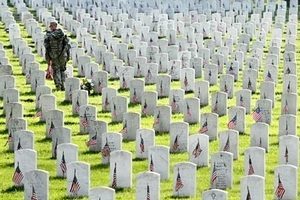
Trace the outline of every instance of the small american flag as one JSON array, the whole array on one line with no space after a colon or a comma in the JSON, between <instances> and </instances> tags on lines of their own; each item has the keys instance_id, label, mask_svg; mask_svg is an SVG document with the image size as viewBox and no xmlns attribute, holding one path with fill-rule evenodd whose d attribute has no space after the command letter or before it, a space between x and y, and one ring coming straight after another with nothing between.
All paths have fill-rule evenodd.
<instances>
[{"instance_id":1,"label":"small american flag","mask_svg":"<svg viewBox=\"0 0 300 200\"><path fill-rule=\"evenodd\" d=\"M227 125L229 129L234 129L236 127L237 121L237 113L229 122Z\"/></svg>"},{"instance_id":2,"label":"small american flag","mask_svg":"<svg viewBox=\"0 0 300 200\"><path fill-rule=\"evenodd\" d=\"M106 137L106 142L104 146L101 151L102 156L105 157L109 157L110 156L110 152L111 152L110 148L108 144L107 138Z\"/></svg>"},{"instance_id":3,"label":"small american flag","mask_svg":"<svg viewBox=\"0 0 300 200\"><path fill-rule=\"evenodd\" d=\"M41 107L39 107L35 115L35 117L42 117L42 111Z\"/></svg>"},{"instance_id":4,"label":"small american flag","mask_svg":"<svg viewBox=\"0 0 300 200\"><path fill-rule=\"evenodd\" d=\"M290 82L290 80L287 86L287 93L290 93L291 89Z\"/></svg>"},{"instance_id":5,"label":"small american flag","mask_svg":"<svg viewBox=\"0 0 300 200\"><path fill-rule=\"evenodd\" d=\"M125 134L126 134L128 130L127 129L127 121L125 120L124 124L121 130L120 129L120 133Z\"/></svg>"},{"instance_id":6,"label":"small american flag","mask_svg":"<svg viewBox=\"0 0 300 200\"><path fill-rule=\"evenodd\" d=\"M8 119L9 122L11 118L12 119L13 118L12 114L13 116L12 110L11 108L10 113Z\"/></svg>"},{"instance_id":7,"label":"small american flag","mask_svg":"<svg viewBox=\"0 0 300 200\"><path fill-rule=\"evenodd\" d=\"M150 69L148 69L146 77L146 81L150 81L152 77L152 73L151 73Z\"/></svg>"},{"instance_id":8,"label":"small american flag","mask_svg":"<svg viewBox=\"0 0 300 200\"><path fill-rule=\"evenodd\" d=\"M209 76L209 81L211 79L212 73L210 69L208 74Z\"/></svg>"},{"instance_id":9,"label":"small american flag","mask_svg":"<svg viewBox=\"0 0 300 200\"><path fill-rule=\"evenodd\" d=\"M75 106L75 112L78 113L79 113L80 107L80 103L79 105L78 98Z\"/></svg>"},{"instance_id":10,"label":"small american flag","mask_svg":"<svg viewBox=\"0 0 300 200\"><path fill-rule=\"evenodd\" d=\"M260 107L258 106L254 111L252 114L252 118L257 122L262 118L262 113Z\"/></svg>"},{"instance_id":11,"label":"small american flag","mask_svg":"<svg viewBox=\"0 0 300 200\"><path fill-rule=\"evenodd\" d=\"M84 128L88 127L89 124L88 121L86 114L82 119L81 117L80 123Z\"/></svg>"},{"instance_id":12,"label":"small american flag","mask_svg":"<svg viewBox=\"0 0 300 200\"><path fill-rule=\"evenodd\" d=\"M164 94L163 93L163 82L161 80L160 85L160 95Z\"/></svg>"},{"instance_id":13,"label":"small american flag","mask_svg":"<svg viewBox=\"0 0 300 200\"><path fill-rule=\"evenodd\" d=\"M74 175L70 190L69 190L73 195L77 195L77 194L80 189L80 185L77 179L76 174L76 168L74 171Z\"/></svg>"},{"instance_id":14,"label":"small american flag","mask_svg":"<svg viewBox=\"0 0 300 200\"><path fill-rule=\"evenodd\" d=\"M12 138L11 130L8 136L8 138L4 146L8 145L7 144L12 142L13 140L13 136Z\"/></svg>"},{"instance_id":15,"label":"small american flag","mask_svg":"<svg viewBox=\"0 0 300 200\"><path fill-rule=\"evenodd\" d=\"M285 188L284 188L280 178L280 176L278 173L278 185L276 189L275 194L278 200L279 199L281 200L283 197L285 193Z\"/></svg>"},{"instance_id":16,"label":"small american flag","mask_svg":"<svg viewBox=\"0 0 300 200\"><path fill-rule=\"evenodd\" d=\"M188 85L189 85L186 73L184 79L184 85L187 90Z\"/></svg>"},{"instance_id":17,"label":"small american flag","mask_svg":"<svg viewBox=\"0 0 300 200\"><path fill-rule=\"evenodd\" d=\"M208 130L208 125L207 118L206 120L202 126L199 131L199 133L206 133Z\"/></svg>"},{"instance_id":18,"label":"small american flag","mask_svg":"<svg viewBox=\"0 0 300 200\"><path fill-rule=\"evenodd\" d=\"M58 138L56 138L56 140L54 148L54 158L58 157L57 156L57 150L58 142Z\"/></svg>"},{"instance_id":19,"label":"small american flag","mask_svg":"<svg viewBox=\"0 0 300 200\"><path fill-rule=\"evenodd\" d=\"M79 95L76 100L75 109L76 113L79 113L80 108L79 97Z\"/></svg>"},{"instance_id":20,"label":"small american flag","mask_svg":"<svg viewBox=\"0 0 300 200\"><path fill-rule=\"evenodd\" d=\"M160 111L159 111L154 121L153 126L154 127L160 123Z\"/></svg>"},{"instance_id":21,"label":"small american flag","mask_svg":"<svg viewBox=\"0 0 300 200\"><path fill-rule=\"evenodd\" d=\"M116 109L116 105L114 103L113 106L112 116L115 117L117 116Z\"/></svg>"},{"instance_id":22,"label":"small american flag","mask_svg":"<svg viewBox=\"0 0 300 200\"><path fill-rule=\"evenodd\" d=\"M215 164L214 164L211 178L211 184L212 186L215 182L217 178L217 172Z\"/></svg>"},{"instance_id":23,"label":"small american flag","mask_svg":"<svg viewBox=\"0 0 300 200\"><path fill-rule=\"evenodd\" d=\"M97 143L97 135L96 133L93 137L86 142L87 147L89 147L93 145L96 145Z\"/></svg>"},{"instance_id":24,"label":"small american flag","mask_svg":"<svg viewBox=\"0 0 300 200\"><path fill-rule=\"evenodd\" d=\"M283 108L283 112L284 114L288 114L289 109L288 106L287 100L286 99L285 104Z\"/></svg>"},{"instance_id":25,"label":"small american flag","mask_svg":"<svg viewBox=\"0 0 300 200\"><path fill-rule=\"evenodd\" d=\"M103 89L101 80L99 80L98 85L98 89L100 92L101 93L102 93L102 89Z\"/></svg>"},{"instance_id":26,"label":"small american flag","mask_svg":"<svg viewBox=\"0 0 300 200\"><path fill-rule=\"evenodd\" d=\"M218 94L216 97L215 104L213 108L213 112L217 112L218 110Z\"/></svg>"},{"instance_id":27,"label":"small american flag","mask_svg":"<svg viewBox=\"0 0 300 200\"><path fill-rule=\"evenodd\" d=\"M260 137L258 146L261 147L262 147L262 138Z\"/></svg>"},{"instance_id":28,"label":"small american flag","mask_svg":"<svg viewBox=\"0 0 300 200\"><path fill-rule=\"evenodd\" d=\"M174 142L172 147L173 151L177 151L179 146L178 141L178 135L176 135Z\"/></svg>"},{"instance_id":29,"label":"small american flag","mask_svg":"<svg viewBox=\"0 0 300 200\"><path fill-rule=\"evenodd\" d=\"M70 86L69 89L68 93L69 99L71 102L72 100L72 86Z\"/></svg>"},{"instance_id":30,"label":"small american flag","mask_svg":"<svg viewBox=\"0 0 300 200\"><path fill-rule=\"evenodd\" d=\"M144 115L148 114L147 113L147 108L148 106L145 100L142 111L143 116Z\"/></svg>"},{"instance_id":31,"label":"small american flag","mask_svg":"<svg viewBox=\"0 0 300 200\"><path fill-rule=\"evenodd\" d=\"M289 161L288 154L288 149L286 145L285 153L284 157L285 157L286 164L288 164L288 159Z\"/></svg>"},{"instance_id":32,"label":"small american flag","mask_svg":"<svg viewBox=\"0 0 300 200\"><path fill-rule=\"evenodd\" d=\"M48 135L52 135L52 132L55 127L53 121L51 121L49 130Z\"/></svg>"},{"instance_id":33,"label":"small american flag","mask_svg":"<svg viewBox=\"0 0 300 200\"><path fill-rule=\"evenodd\" d=\"M62 158L60 164L61 171L62 171L64 177L65 172L66 174L67 168L65 159L64 152L62 154Z\"/></svg>"},{"instance_id":34,"label":"small american flag","mask_svg":"<svg viewBox=\"0 0 300 200\"><path fill-rule=\"evenodd\" d=\"M149 170L152 171L154 171L154 165L152 157L152 156L151 154L150 161Z\"/></svg>"},{"instance_id":35,"label":"small american flag","mask_svg":"<svg viewBox=\"0 0 300 200\"><path fill-rule=\"evenodd\" d=\"M123 74L122 83L122 88L127 88L127 84L124 76Z\"/></svg>"},{"instance_id":36,"label":"small american flag","mask_svg":"<svg viewBox=\"0 0 300 200\"><path fill-rule=\"evenodd\" d=\"M200 147L199 138L197 144L192 153L192 155L193 155L195 159L196 157L197 159L198 155L199 157L202 151L202 149Z\"/></svg>"},{"instance_id":37,"label":"small american flag","mask_svg":"<svg viewBox=\"0 0 300 200\"><path fill-rule=\"evenodd\" d=\"M35 191L35 189L33 185L32 187L32 191L31 200L38 200L37 195Z\"/></svg>"},{"instance_id":38,"label":"small american flag","mask_svg":"<svg viewBox=\"0 0 300 200\"><path fill-rule=\"evenodd\" d=\"M229 133L227 139L227 140L223 149L223 151L225 151L229 152L230 148L230 140Z\"/></svg>"},{"instance_id":39,"label":"small american flag","mask_svg":"<svg viewBox=\"0 0 300 200\"><path fill-rule=\"evenodd\" d=\"M247 188L247 195L246 200L251 200L252 199L250 193L248 185Z\"/></svg>"},{"instance_id":40,"label":"small american flag","mask_svg":"<svg viewBox=\"0 0 300 200\"><path fill-rule=\"evenodd\" d=\"M19 163L18 161L17 166L13 175L12 181L13 181L15 185L20 185L24 177L22 172L21 171L19 167Z\"/></svg>"},{"instance_id":41,"label":"small american flag","mask_svg":"<svg viewBox=\"0 0 300 200\"><path fill-rule=\"evenodd\" d=\"M141 76L142 71L141 70L139 63L137 65L137 76Z\"/></svg>"},{"instance_id":42,"label":"small american flag","mask_svg":"<svg viewBox=\"0 0 300 200\"><path fill-rule=\"evenodd\" d=\"M178 106L176 102L175 96L173 95L171 106L172 107L172 111L173 111L177 110Z\"/></svg>"},{"instance_id":43,"label":"small american flag","mask_svg":"<svg viewBox=\"0 0 300 200\"><path fill-rule=\"evenodd\" d=\"M186 103L187 114L190 118L192 116L190 108L191 107L187 104Z\"/></svg>"},{"instance_id":44,"label":"small american flag","mask_svg":"<svg viewBox=\"0 0 300 200\"><path fill-rule=\"evenodd\" d=\"M182 182L181 177L179 172L179 168L178 170L177 177L176 179L175 190L177 193L182 187L183 189L184 184Z\"/></svg>"},{"instance_id":45,"label":"small american flag","mask_svg":"<svg viewBox=\"0 0 300 200\"><path fill-rule=\"evenodd\" d=\"M133 103L137 103L138 102L138 98L136 93L136 89L134 88L132 100L133 100Z\"/></svg>"},{"instance_id":46,"label":"small american flag","mask_svg":"<svg viewBox=\"0 0 300 200\"><path fill-rule=\"evenodd\" d=\"M226 92L228 92L228 88L226 82L224 84L224 92L228 93Z\"/></svg>"},{"instance_id":47,"label":"small american flag","mask_svg":"<svg viewBox=\"0 0 300 200\"><path fill-rule=\"evenodd\" d=\"M254 170L252 163L252 162L250 155L248 160L249 164L248 175L251 175L255 173Z\"/></svg>"},{"instance_id":48,"label":"small american flag","mask_svg":"<svg viewBox=\"0 0 300 200\"><path fill-rule=\"evenodd\" d=\"M242 95L240 95L239 101L239 105L243 107L244 105L244 100Z\"/></svg>"},{"instance_id":49,"label":"small american flag","mask_svg":"<svg viewBox=\"0 0 300 200\"><path fill-rule=\"evenodd\" d=\"M147 195L146 200L150 200L150 188L148 184L147 185Z\"/></svg>"},{"instance_id":50,"label":"small american flag","mask_svg":"<svg viewBox=\"0 0 300 200\"><path fill-rule=\"evenodd\" d=\"M271 75L270 71L268 71L265 79L267 81L273 81L272 75Z\"/></svg>"},{"instance_id":51,"label":"small american flag","mask_svg":"<svg viewBox=\"0 0 300 200\"><path fill-rule=\"evenodd\" d=\"M141 134L140 137L140 149L142 154L144 151L145 146L144 145L144 140Z\"/></svg>"},{"instance_id":52,"label":"small american flag","mask_svg":"<svg viewBox=\"0 0 300 200\"><path fill-rule=\"evenodd\" d=\"M109 105L108 97L106 95L104 105L104 109L107 110L107 108Z\"/></svg>"},{"instance_id":53,"label":"small american flag","mask_svg":"<svg viewBox=\"0 0 300 200\"><path fill-rule=\"evenodd\" d=\"M17 149L18 150L22 149L20 138L19 138L18 142Z\"/></svg>"},{"instance_id":54,"label":"small american flag","mask_svg":"<svg viewBox=\"0 0 300 200\"><path fill-rule=\"evenodd\" d=\"M252 84L250 79L249 77L247 88L250 90L252 90Z\"/></svg>"},{"instance_id":55,"label":"small american flag","mask_svg":"<svg viewBox=\"0 0 300 200\"><path fill-rule=\"evenodd\" d=\"M113 173L112 188L115 188L113 189L117 188L117 168L116 170L117 165L115 162Z\"/></svg>"}]
</instances>

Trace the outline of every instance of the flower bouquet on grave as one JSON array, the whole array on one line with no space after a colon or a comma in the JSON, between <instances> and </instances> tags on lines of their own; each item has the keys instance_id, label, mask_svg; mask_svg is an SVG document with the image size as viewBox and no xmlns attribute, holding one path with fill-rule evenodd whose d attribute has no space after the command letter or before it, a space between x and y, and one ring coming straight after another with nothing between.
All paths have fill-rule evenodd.
<instances>
[{"instance_id":1,"label":"flower bouquet on grave","mask_svg":"<svg viewBox=\"0 0 300 200\"><path fill-rule=\"evenodd\" d=\"M92 80L86 79L87 78L83 79L83 81L80 87L82 90L87 90L89 95L91 94L91 92L94 88L94 82L93 84Z\"/></svg>"}]
</instances>

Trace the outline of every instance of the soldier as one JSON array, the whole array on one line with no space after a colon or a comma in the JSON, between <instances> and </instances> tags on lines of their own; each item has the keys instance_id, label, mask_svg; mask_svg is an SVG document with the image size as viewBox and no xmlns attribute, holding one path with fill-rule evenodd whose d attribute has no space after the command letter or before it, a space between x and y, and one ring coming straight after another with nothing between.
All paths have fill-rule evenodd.
<instances>
[{"instance_id":1,"label":"soldier","mask_svg":"<svg viewBox=\"0 0 300 200\"><path fill-rule=\"evenodd\" d=\"M55 21L51 21L49 26L50 30L51 31L47 31L44 41L44 45L46 50L46 60L48 64L48 69L49 71L52 67L53 73L53 77L55 85L57 90L61 90L64 91L65 89L64 84L65 80L65 76L66 64L69 61L70 57L70 49L69 40L67 36L68 35L65 35L61 29L57 28L57 22Z\"/></svg>"}]
</instances>

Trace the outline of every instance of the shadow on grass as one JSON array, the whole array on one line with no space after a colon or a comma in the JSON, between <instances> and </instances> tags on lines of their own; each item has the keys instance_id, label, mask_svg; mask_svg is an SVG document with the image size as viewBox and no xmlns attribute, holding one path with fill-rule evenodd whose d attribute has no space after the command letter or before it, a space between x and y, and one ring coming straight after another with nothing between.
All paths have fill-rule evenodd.
<instances>
[{"instance_id":1,"label":"shadow on grass","mask_svg":"<svg viewBox=\"0 0 300 200\"><path fill-rule=\"evenodd\" d=\"M29 102L34 102L34 100L32 99L25 99L20 101Z\"/></svg>"},{"instance_id":2,"label":"shadow on grass","mask_svg":"<svg viewBox=\"0 0 300 200\"><path fill-rule=\"evenodd\" d=\"M273 142L272 143L271 141L270 146L275 146L279 145L279 142L277 141Z\"/></svg>"},{"instance_id":3,"label":"shadow on grass","mask_svg":"<svg viewBox=\"0 0 300 200\"><path fill-rule=\"evenodd\" d=\"M123 139L122 142L125 143L129 143L135 141L133 140ZM122 133L121 132L121 134L122 134Z\"/></svg>"},{"instance_id":4,"label":"shadow on grass","mask_svg":"<svg viewBox=\"0 0 300 200\"><path fill-rule=\"evenodd\" d=\"M37 141L39 143L49 142L52 142L52 139L50 138L44 138Z\"/></svg>"},{"instance_id":5,"label":"shadow on grass","mask_svg":"<svg viewBox=\"0 0 300 200\"><path fill-rule=\"evenodd\" d=\"M67 36L72 39L75 39L76 37L76 35L70 34Z\"/></svg>"},{"instance_id":6,"label":"shadow on grass","mask_svg":"<svg viewBox=\"0 0 300 200\"><path fill-rule=\"evenodd\" d=\"M185 94L192 94L194 92L192 91L185 91Z\"/></svg>"},{"instance_id":7,"label":"shadow on grass","mask_svg":"<svg viewBox=\"0 0 300 200\"><path fill-rule=\"evenodd\" d=\"M88 155L99 154L99 152L97 152L86 150L88 151L85 151L81 154L85 155Z\"/></svg>"},{"instance_id":8,"label":"shadow on grass","mask_svg":"<svg viewBox=\"0 0 300 200\"><path fill-rule=\"evenodd\" d=\"M186 199L190 197L188 196L178 196L170 195L172 196L168 196L172 199Z\"/></svg>"},{"instance_id":9,"label":"shadow on grass","mask_svg":"<svg viewBox=\"0 0 300 200\"><path fill-rule=\"evenodd\" d=\"M58 104L63 106L65 105L69 105L73 104L69 101L65 100L61 102Z\"/></svg>"},{"instance_id":10,"label":"shadow on grass","mask_svg":"<svg viewBox=\"0 0 300 200\"><path fill-rule=\"evenodd\" d=\"M12 49L12 45L4 45L4 48L7 49Z\"/></svg>"},{"instance_id":11,"label":"shadow on grass","mask_svg":"<svg viewBox=\"0 0 300 200\"><path fill-rule=\"evenodd\" d=\"M42 121L38 121L31 124L38 125L44 125L46 123ZM34 118L38 118L39 117L31 116Z\"/></svg>"},{"instance_id":12,"label":"shadow on grass","mask_svg":"<svg viewBox=\"0 0 300 200\"><path fill-rule=\"evenodd\" d=\"M24 96L30 95L35 96L35 92L31 91L26 91L28 92L23 93L23 97Z\"/></svg>"},{"instance_id":13,"label":"shadow on grass","mask_svg":"<svg viewBox=\"0 0 300 200\"><path fill-rule=\"evenodd\" d=\"M32 114L24 114L24 117L32 117L32 118L36 115Z\"/></svg>"},{"instance_id":14,"label":"shadow on grass","mask_svg":"<svg viewBox=\"0 0 300 200\"><path fill-rule=\"evenodd\" d=\"M12 168L14 167L14 163L9 163L5 164L5 166Z\"/></svg>"},{"instance_id":15,"label":"shadow on grass","mask_svg":"<svg viewBox=\"0 0 300 200\"><path fill-rule=\"evenodd\" d=\"M49 179L52 180L65 180L67 178L65 177L52 176L51 175Z\"/></svg>"},{"instance_id":16,"label":"shadow on grass","mask_svg":"<svg viewBox=\"0 0 300 200\"><path fill-rule=\"evenodd\" d=\"M166 132L159 132L155 131L155 136L156 136L159 135L157 136L167 135L170 133Z\"/></svg>"},{"instance_id":17,"label":"shadow on grass","mask_svg":"<svg viewBox=\"0 0 300 200\"><path fill-rule=\"evenodd\" d=\"M146 158L135 158L131 160L138 162L141 162L146 160Z\"/></svg>"},{"instance_id":18,"label":"shadow on grass","mask_svg":"<svg viewBox=\"0 0 300 200\"><path fill-rule=\"evenodd\" d=\"M110 111L104 111L102 110L97 113L103 114L110 113Z\"/></svg>"},{"instance_id":19,"label":"shadow on grass","mask_svg":"<svg viewBox=\"0 0 300 200\"><path fill-rule=\"evenodd\" d=\"M118 78L110 78L107 80L112 81L116 81L120 79Z\"/></svg>"},{"instance_id":20,"label":"shadow on grass","mask_svg":"<svg viewBox=\"0 0 300 200\"><path fill-rule=\"evenodd\" d=\"M68 125L74 125L79 123L77 122L73 122L67 121L63 124Z\"/></svg>"},{"instance_id":21,"label":"shadow on grass","mask_svg":"<svg viewBox=\"0 0 300 200\"><path fill-rule=\"evenodd\" d=\"M109 164L94 164L96 165L91 165L91 168L92 170L97 169L109 169Z\"/></svg>"},{"instance_id":22,"label":"shadow on grass","mask_svg":"<svg viewBox=\"0 0 300 200\"><path fill-rule=\"evenodd\" d=\"M98 97L102 96L96 93L92 93L88 95L91 97L95 97L100 96Z\"/></svg>"},{"instance_id":23,"label":"shadow on grass","mask_svg":"<svg viewBox=\"0 0 300 200\"><path fill-rule=\"evenodd\" d=\"M81 196L76 197L72 196L65 196L61 199L65 200L69 200L80 199L84 199L85 197L84 196L80 197Z\"/></svg>"},{"instance_id":24,"label":"shadow on grass","mask_svg":"<svg viewBox=\"0 0 300 200\"><path fill-rule=\"evenodd\" d=\"M0 131L0 135L8 135L8 130L6 129L2 131ZM0 122L0 126L1 125L3 124L4 126L5 122Z\"/></svg>"},{"instance_id":25,"label":"shadow on grass","mask_svg":"<svg viewBox=\"0 0 300 200\"><path fill-rule=\"evenodd\" d=\"M234 184L240 185L240 179L239 179L235 181L234 180Z\"/></svg>"},{"instance_id":26,"label":"shadow on grass","mask_svg":"<svg viewBox=\"0 0 300 200\"><path fill-rule=\"evenodd\" d=\"M140 103L129 103L128 106L129 108L134 107L138 105L140 105Z\"/></svg>"},{"instance_id":27,"label":"shadow on grass","mask_svg":"<svg viewBox=\"0 0 300 200\"><path fill-rule=\"evenodd\" d=\"M129 88L120 88L119 87L118 92L125 92L129 91Z\"/></svg>"},{"instance_id":28,"label":"shadow on grass","mask_svg":"<svg viewBox=\"0 0 300 200\"><path fill-rule=\"evenodd\" d=\"M109 122L108 125L113 125L122 124L122 122Z\"/></svg>"},{"instance_id":29,"label":"shadow on grass","mask_svg":"<svg viewBox=\"0 0 300 200\"><path fill-rule=\"evenodd\" d=\"M24 189L24 187L22 186L20 187L12 186L4 190L1 191L4 193L10 193L14 192L23 191Z\"/></svg>"},{"instance_id":30,"label":"shadow on grass","mask_svg":"<svg viewBox=\"0 0 300 200\"><path fill-rule=\"evenodd\" d=\"M7 135L8 138L8 130L7 129L5 130L0 132L0 135ZM0 124L1 124L1 123L0 122ZM6 144L6 141L5 142Z\"/></svg>"}]
</instances>

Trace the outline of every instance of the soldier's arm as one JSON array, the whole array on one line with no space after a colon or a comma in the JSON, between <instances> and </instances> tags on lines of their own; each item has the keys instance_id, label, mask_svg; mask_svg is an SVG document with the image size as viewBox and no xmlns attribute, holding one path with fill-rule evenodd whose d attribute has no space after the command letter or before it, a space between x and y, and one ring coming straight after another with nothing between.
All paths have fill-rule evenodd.
<instances>
[{"instance_id":1,"label":"soldier's arm","mask_svg":"<svg viewBox=\"0 0 300 200\"><path fill-rule=\"evenodd\" d=\"M44 39L44 44L46 52L45 53L45 57L48 64L49 66L50 64L51 59L49 53L50 47L50 43L48 33L47 33Z\"/></svg>"}]
</instances>

